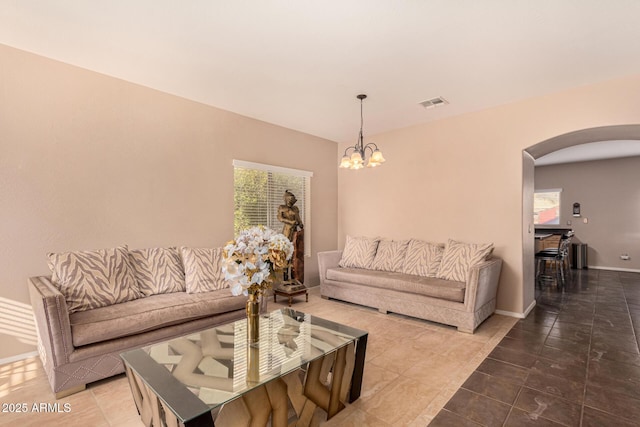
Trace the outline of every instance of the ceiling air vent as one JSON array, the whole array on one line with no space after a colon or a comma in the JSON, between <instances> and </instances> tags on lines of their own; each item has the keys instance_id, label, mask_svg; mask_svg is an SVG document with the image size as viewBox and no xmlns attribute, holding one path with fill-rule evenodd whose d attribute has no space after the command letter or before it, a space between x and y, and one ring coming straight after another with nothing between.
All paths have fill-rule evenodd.
<instances>
[{"instance_id":1,"label":"ceiling air vent","mask_svg":"<svg viewBox=\"0 0 640 427\"><path fill-rule=\"evenodd\" d=\"M425 109L429 109L441 106L443 106L449 103L447 100L442 97L437 97L431 99L420 102L420 106L421 104Z\"/></svg>"}]
</instances>

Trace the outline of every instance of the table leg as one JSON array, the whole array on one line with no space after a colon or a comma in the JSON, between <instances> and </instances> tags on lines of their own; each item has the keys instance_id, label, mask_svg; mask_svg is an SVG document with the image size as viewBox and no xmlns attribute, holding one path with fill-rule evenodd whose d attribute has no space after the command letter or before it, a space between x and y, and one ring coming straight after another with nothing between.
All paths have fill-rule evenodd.
<instances>
[{"instance_id":1,"label":"table leg","mask_svg":"<svg viewBox=\"0 0 640 427\"><path fill-rule=\"evenodd\" d=\"M352 403L360 397L362 385L366 351L368 333L357 340L354 369L352 378L351 389L349 395L349 403Z\"/></svg>"}]
</instances>

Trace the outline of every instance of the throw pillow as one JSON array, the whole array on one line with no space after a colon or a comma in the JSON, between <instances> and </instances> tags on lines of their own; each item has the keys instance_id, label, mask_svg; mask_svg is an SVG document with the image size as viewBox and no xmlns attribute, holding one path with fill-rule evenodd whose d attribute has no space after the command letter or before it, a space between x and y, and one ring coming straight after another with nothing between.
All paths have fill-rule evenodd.
<instances>
[{"instance_id":1,"label":"throw pillow","mask_svg":"<svg viewBox=\"0 0 640 427\"><path fill-rule=\"evenodd\" d=\"M346 244L339 265L340 267L349 268L361 268L365 269L370 268L375 256L377 250L379 239L375 238L359 237L352 237L347 234Z\"/></svg>"},{"instance_id":2,"label":"throw pillow","mask_svg":"<svg viewBox=\"0 0 640 427\"><path fill-rule=\"evenodd\" d=\"M177 248L150 248L148 249L138 249L129 251L130 260L135 272L136 279L141 293L145 296L185 291L185 282L183 266Z\"/></svg>"},{"instance_id":3,"label":"throw pillow","mask_svg":"<svg viewBox=\"0 0 640 427\"><path fill-rule=\"evenodd\" d=\"M442 279L451 280L462 282L466 282L470 267L485 260L492 254L493 248L493 244L472 244L464 243L449 239L444 251L443 257L437 277Z\"/></svg>"},{"instance_id":4,"label":"throw pillow","mask_svg":"<svg viewBox=\"0 0 640 427\"><path fill-rule=\"evenodd\" d=\"M439 271L444 249L444 244L436 244L420 240L413 239L409 243L404 261L402 272L406 274L416 275L426 277L436 277Z\"/></svg>"},{"instance_id":5,"label":"throw pillow","mask_svg":"<svg viewBox=\"0 0 640 427\"><path fill-rule=\"evenodd\" d=\"M181 253L184 267L186 291L188 293L198 293L221 289L229 286L224 277L222 270L223 256L223 248L193 248L181 247Z\"/></svg>"},{"instance_id":6,"label":"throw pillow","mask_svg":"<svg viewBox=\"0 0 640 427\"><path fill-rule=\"evenodd\" d=\"M410 241L391 241L383 240L379 242L376 254L371 266L375 270L398 272L402 272L405 256L409 242Z\"/></svg>"},{"instance_id":7,"label":"throw pillow","mask_svg":"<svg viewBox=\"0 0 640 427\"><path fill-rule=\"evenodd\" d=\"M82 251L48 254L48 261L52 274L52 281L64 296L70 313L92 309L133 300L141 296L129 258L127 246L91 251Z\"/></svg>"}]
</instances>

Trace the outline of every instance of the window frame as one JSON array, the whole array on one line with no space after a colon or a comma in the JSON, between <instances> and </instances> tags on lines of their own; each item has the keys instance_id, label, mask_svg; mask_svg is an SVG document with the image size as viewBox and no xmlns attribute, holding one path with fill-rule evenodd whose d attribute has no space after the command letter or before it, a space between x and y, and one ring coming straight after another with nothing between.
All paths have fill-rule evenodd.
<instances>
[{"instance_id":1,"label":"window frame","mask_svg":"<svg viewBox=\"0 0 640 427\"><path fill-rule=\"evenodd\" d=\"M561 212L562 194L563 188L549 188L547 189L538 189L534 190L533 211L534 218L533 219L534 226L559 226L561 223ZM558 212L557 218L557 222L549 223L540 223L538 218L539 218L536 214L536 195L546 193L557 193L558 202L557 206Z\"/></svg>"}]
</instances>

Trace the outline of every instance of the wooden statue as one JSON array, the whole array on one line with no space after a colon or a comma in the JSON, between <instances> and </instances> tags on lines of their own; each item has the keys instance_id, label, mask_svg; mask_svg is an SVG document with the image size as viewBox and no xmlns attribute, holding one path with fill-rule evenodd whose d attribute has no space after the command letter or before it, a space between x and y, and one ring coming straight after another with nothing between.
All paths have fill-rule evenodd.
<instances>
[{"instance_id":1,"label":"wooden statue","mask_svg":"<svg viewBox=\"0 0 640 427\"><path fill-rule=\"evenodd\" d=\"M298 281L302 284L304 283L304 229L299 229L294 234L293 243L294 247L294 251L291 263L292 263L291 270L292 271L291 275L292 279L296 279Z\"/></svg>"}]
</instances>

